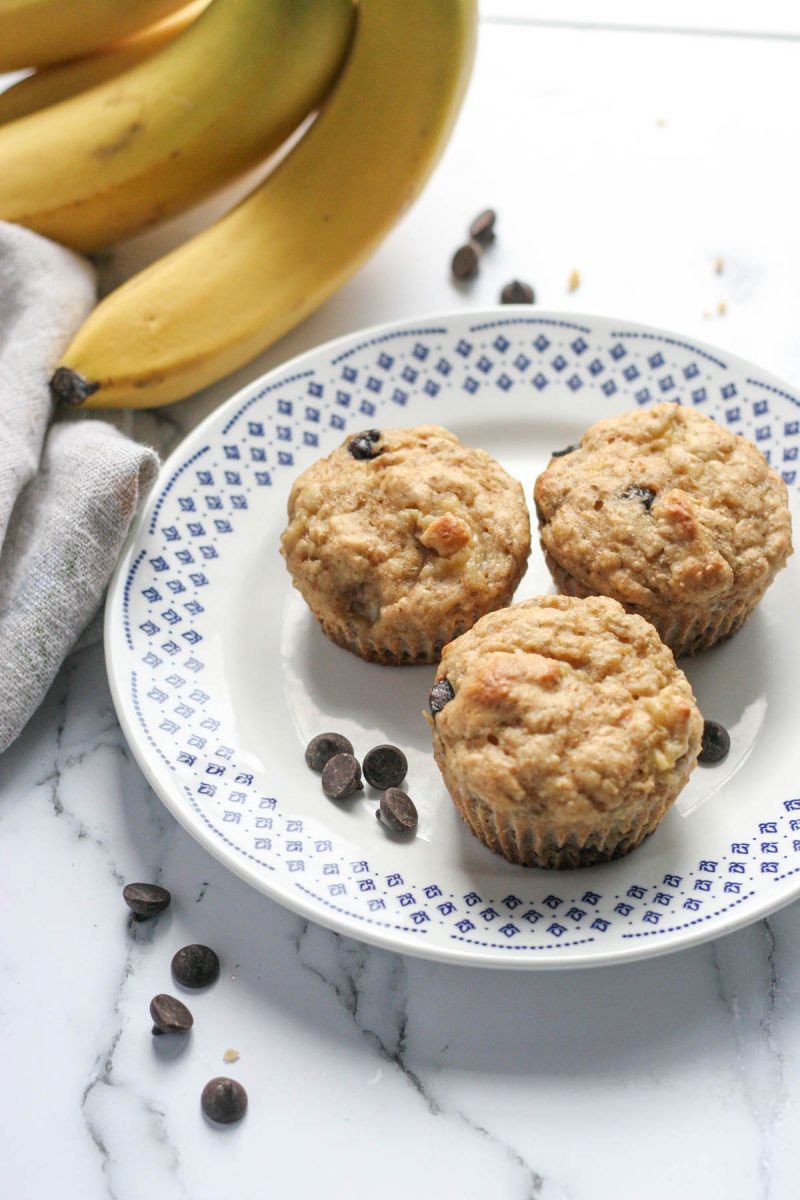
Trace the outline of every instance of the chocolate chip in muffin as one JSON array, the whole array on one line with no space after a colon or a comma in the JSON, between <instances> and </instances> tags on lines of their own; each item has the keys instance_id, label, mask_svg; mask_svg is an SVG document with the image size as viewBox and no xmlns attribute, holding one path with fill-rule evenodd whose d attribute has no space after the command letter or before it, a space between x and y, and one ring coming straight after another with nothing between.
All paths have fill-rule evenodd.
<instances>
[{"instance_id":1,"label":"chocolate chip in muffin","mask_svg":"<svg viewBox=\"0 0 800 1200\"><path fill-rule=\"evenodd\" d=\"M730 737L726 729L717 722L706 720L703 729L701 747L697 760L700 765L716 765L724 761L730 751Z\"/></svg>"},{"instance_id":2,"label":"chocolate chip in muffin","mask_svg":"<svg viewBox=\"0 0 800 1200\"><path fill-rule=\"evenodd\" d=\"M648 487L639 485L631 485L623 491L622 498L628 500L636 500L641 502L646 511L649 512L655 499L656 493L654 490Z\"/></svg>"},{"instance_id":3,"label":"chocolate chip in muffin","mask_svg":"<svg viewBox=\"0 0 800 1200\"><path fill-rule=\"evenodd\" d=\"M416 831L418 820L417 810L411 798L399 788L393 787L386 790L382 795L379 807L376 811L376 818L389 830L396 833L412 833Z\"/></svg>"},{"instance_id":4,"label":"chocolate chip in muffin","mask_svg":"<svg viewBox=\"0 0 800 1200\"><path fill-rule=\"evenodd\" d=\"M321 772L327 763L334 755L342 753L353 754L354 747L347 738L335 732L326 732L315 736L308 744L305 753L305 761L312 770Z\"/></svg>"},{"instance_id":5,"label":"chocolate chip in muffin","mask_svg":"<svg viewBox=\"0 0 800 1200\"><path fill-rule=\"evenodd\" d=\"M571 444L564 448L563 449L551 451L551 458L557 458L562 457L572 453L580 448L580 443L576 444Z\"/></svg>"},{"instance_id":6,"label":"chocolate chip in muffin","mask_svg":"<svg viewBox=\"0 0 800 1200\"><path fill-rule=\"evenodd\" d=\"M370 785L382 791L392 788L396 788L406 777L408 766L406 757L400 749L390 744L382 744L371 749L364 758L363 763L364 776Z\"/></svg>"},{"instance_id":7,"label":"chocolate chip in muffin","mask_svg":"<svg viewBox=\"0 0 800 1200\"><path fill-rule=\"evenodd\" d=\"M379 430L372 429L356 435L348 442L348 450L352 457L358 460L371 460L378 456L382 451L376 446L382 436Z\"/></svg>"},{"instance_id":8,"label":"chocolate chip in muffin","mask_svg":"<svg viewBox=\"0 0 800 1200\"><path fill-rule=\"evenodd\" d=\"M323 790L330 799L342 799L362 789L361 769L357 759L350 753L341 753L333 756L326 764L322 772L322 777L321 781Z\"/></svg>"},{"instance_id":9,"label":"chocolate chip in muffin","mask_svg":"<svg viewBox=\"0 0 800 1200\"><path fill-rule=\"evenodd\" d=\"M434 717L454 698L454 690L448 679L445 678L436 682L430 691L429 696L429 708Z\"/></svg>"}]
</instances>

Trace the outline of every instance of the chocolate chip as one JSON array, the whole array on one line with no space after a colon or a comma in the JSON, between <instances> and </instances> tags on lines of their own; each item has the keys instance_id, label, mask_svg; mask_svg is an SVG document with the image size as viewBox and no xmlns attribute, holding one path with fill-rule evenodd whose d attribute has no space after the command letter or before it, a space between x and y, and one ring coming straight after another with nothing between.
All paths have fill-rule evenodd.
<instances>
[{"instance_id":1,"label":"chocolate chip","mask_svg":"<svg viewBox=\"0 0 800 1200\"><path fill-rule=\"evenodd\" d=\"M390 830L397 833L411 833L417 830L418 816L416 808L410 797L404 792L398 788L392 787L383 792L379 807L376 811L376 818Z\"/></svg>"},{"instance_id":2,"label":"chocolate chip","mask_svg":"<svg viewBox=\"0 0 800 1200\"><path fill-rule=\"evenodd\" d=\"M517 280L513 280L504 286L500 294L500 300L501 304L531 304L535 303L535 294L533 288L526 283Z\"/></svg>"},{"instance_id":3,"label":"chocolate chip","mask_svg":"<svg viewBox=\"0 0 800 1200\"><path fill-rule=\"evenodd\" d=\"M347 444L347 449L353 458L359 460L371 460L377 457L382 451L376 445L380 440L382 432L373 429L356 434Z\"/></svg>"},{"instance_id":4,"label":"chocolate chip","mask_svg":"<svg viewBox=\"0 0 800 1200\"><path fill-rule=\"evenodd\" d=\"M560 450L551 451L551 458L557 458L562 457L570 454L581 448L579 444L572 444Z\"/></svg>"},{"instance_id":5,"label":"chocolate chip","mask_svg":"<svg viewBox=\"0 0 800 1200\"><path fill-rule=\"evenodd\" d=\"M715 765L721 763L728 755L730 748L730 737L726 729L719 723L712 721L705 721L703 731L700 751L697 762L703 765Z\"/></svg>"},{"instance_id":6,"label":"chocolate chip","mask_svg":"<svg viewBox=\"0 0 800 1200\"><path fill-rule=\"evenodd\" d=\"M473 279L477 276L478 272L481 249L477 242L470 242L461 246L454 254L451 263L451 272L454 279L459 282L465 282Z\"/></svg>"},{"instance_id":7,"label":"chocolate chip","mask_svg":"<svg viewBox=\"0 0 800 1200\"><path fill-rule=\"evenodd\" d=\"M338 753L328 760L322 772L322 788L326 795L333 799L342 799L362 789L361 770L357 760L351 753Z\"/></svg>"},{"instance_id":8,"label":"chocolate chip","mask_svg":"<svg viewBox=\"0 0 800 1200\"><path fill-rule=\"evenodd\" d=\"M434 717L454 698L454 691L449 681L445 677L435 683L431 689L429 695L429 708Z\"/></svg>"},{"instance_id":9,"label":"chocolate chip","mask_svg":"<svg viewBox=\"0 0 800 1200\"><path fill-rule=\"evenodd\" d=\"M371 786L382 791L397 787L406 777L408 766L406 757L400 749L390 744L382 744L373 748L368 752L363 761L363 770L367 783Z\"/></svg>"},{"instance_id":10,"label":"chocolate chip","mask_svg":"<svg viewBox=\"0 0 800 1200\"><path fill-rule=\"evenodd\" d=\"M497 216L493 209L489 208L479 213L471 223L468 231L470 239L475 241L484 246L491 244L495 238L494 228Z\"/></svg>"},{"instance_id":11,"label":"chocolate chip","mask_svg":"<svg viewBox=\"0 0 800 1200\"><path fill-rule=\"evenodd\" d=\"M154 916L165 910L171 902L171 895L168 890L158 885L145 883L130 883L123 888L123 897L126 903L136 918L143 919Z\"/></svg>"},{"instance_id":12,"label":"chocolate chip","mask_svg":"<svg viewBox=\"0 0 800 1200\"><path fill-rule=\"evenodd\" d=\"M174 954L171 965L172 975L176 982L187 988L198 988L207 986L216 981L220 973L220 962L216 953L207 946L200 944L189 944Z\"/></svg>"},{"instance_id":13,"label":"chocolate chip","mask_svg":"<svg viewBox=\"0 0 800 1200\"><path fill-rule=\"evenodd\" d=\"M321 772L327 763L334 755L342 753L353 754L354 747L347 738L340 734L333 732L327 732L315 736L309 743L305 752L305 760L308 766L314 771Z\"/></svg>"},{"instance_id":14,"label":"chocolate chip","mask_svg":"<svg viewBox=\"0 0 800 1200\"><path fill-rule=\"evenodd\" d=\"M193 1017L189 1009L178 999L167 994L157 994L150 1003L150 1014L154 1023L152 1031L154 1035L186 1032L193 1026Z\"/></svg>"},{"instance_id":15,"label":"chocolate chip","mask_svg":"<svg viewBox=\"0 0 800 1200\"><path fill-rule=\"evenodd\" d=\"M245 1089L238 1081L225 1077L216 1077L208 1082L203 1089L201 1096L201 1105L203 1113L212 1121L222 1124L228 1124L236 1122L244 1116L249 1101Z\"/></svg>"},{"instance_id":16,"label":"chocolate chip","mask_svg":"<svg viewBox=\"0 0 800 1200\"><path fill-rule=\"evenodd\" d=\"M630 485L622 494L622 498L627 500L629 499L641 502L646 511L649 512L656 496L656 492L649 487L637 485Z\"/></svg>"}]
</instances>

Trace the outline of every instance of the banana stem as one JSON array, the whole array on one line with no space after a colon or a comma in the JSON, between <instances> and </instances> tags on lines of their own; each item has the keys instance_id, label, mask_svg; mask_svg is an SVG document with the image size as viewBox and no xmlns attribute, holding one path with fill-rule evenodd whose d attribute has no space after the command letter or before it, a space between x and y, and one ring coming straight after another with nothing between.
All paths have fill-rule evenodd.
<instances>
[{"instance_id":1,"label":"banana stem","mask_svg":"<svg viewBox=\"0 0 800 1200\"><path fill-rule=\"evenodd\" d=\"M70 368L64 367L58 367L52 376L49 384L51 396L56 403L63 403L73 406L81 405L91 395L99 389L99 383L88 380L78 372Z\"/></svg>"}]
</instances>

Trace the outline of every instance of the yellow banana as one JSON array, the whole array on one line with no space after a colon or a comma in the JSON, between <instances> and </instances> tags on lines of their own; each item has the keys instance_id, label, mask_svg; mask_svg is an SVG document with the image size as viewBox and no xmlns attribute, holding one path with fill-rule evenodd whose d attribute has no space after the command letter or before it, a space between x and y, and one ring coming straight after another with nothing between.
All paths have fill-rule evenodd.
<instances>
[{"instance_id":1,"label":"yellow banana","mask_svg":"<svg viewBox=\"0 0 800 1200\"><path fill-rule=\"evenodd\" d=\"M21 79L0 94L0 125L38 111L115 77L149 57L185 29L207 6L209 0L194 0L176 12L153 25L106 48L80 58L44 67Z\"/></svg>"},{"instance_id":2,"label":"yellow banana","mask_svg":"<svg viewBox=\"0 0 800 1200\"><path fill-rule=\"evenodd\" d=\"M184 32L145 61L104 84L0 128L0 219L19 223L78 250L91 251L114 242L187 207L270 155L323 99L345 57L353 26L353 0L215 0Z\"/></svg>"},{"instance_id":3,"label":"yellow banana","mask_svg":"<svg viewBox=\"0 0 800 1200\"><path fill-rule=\"evenodd\" d=\"M149 25L182 6L187 0L0 0L0 72L62 61L94 51Z\"/></svg>"},{"instance_id":4,"label":"yellow banana","mask_svg":"<svg viewBox=\"0 0 800 1200\"><path fill-rule=\"evenodd\" d=\"M180 399L224 376L255 356L317 307L358 268L419 191L449 137L468 80L474 49L477 0L361 0L352 49L338 82L316 122L267 179L221 220L122 285L100 303L74 338L50 384L55 398L94 407L152 407Z\"/></svg>"}]
</instances>

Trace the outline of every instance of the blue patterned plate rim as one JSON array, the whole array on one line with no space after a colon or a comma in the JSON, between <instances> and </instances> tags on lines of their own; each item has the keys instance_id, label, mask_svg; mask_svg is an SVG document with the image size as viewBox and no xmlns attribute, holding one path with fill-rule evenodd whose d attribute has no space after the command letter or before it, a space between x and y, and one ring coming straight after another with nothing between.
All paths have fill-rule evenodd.
<instances>
[{"instance_id":1,"label":"blue patterned plate rim","mask_svg":"<svg viewBox=\"0 0 800 1200\"><path fill-rule=\"evenodd\" d=\"M241 878L300 915L355 938L422 957L475 966L539 969L613 964L673 951L729 932L766 915L800 895L800 809L795 766L780 749L780 731L799 662L774 636L793 613L791 568L736 639L692 662L692 682L700 699L729 711L736 752L722 782L697 769L685 793L651 839L625 859L586 871L554 873L513 868L477 844L458 823L442 790L422 816L416 849L394 846L360 813L353 823L321 804L314 775L308 788L297 771L311 710L318 721L312 669L356 673L368 691L378 667L361 664L325 642L292 590L276 550L287 490L295 475L355 428L439 421L499 456L523 481L529 500L535 469L514 456L527 453L541 470L555 437L573 440L591 421L615 411L668 399L695 405L754 440L782 475L797 505L800 398L789 385L759 368L706 342L620 319L506 307L426 315L358 331L307 351L242 388L185 437L166 463L127 540L110 584L105 615L106 656L113 699L126 740L153 789L191 835ZM259 669L278 668L287 730L298 736L269 774L248 714L260 703L248 664L261 656ZM275 554L253 585L251 545L265 527ZM262 605L273 606L281 632L249 641ZM426 796L437 788L422 748L414 760ZM539 563L530 582L534 590L551 590ZM259 590L274 567L277 586ZM375 727L375 704L363 724ZM772 765L764 788L764 759Z\"/></svg>"}]
</instances>

